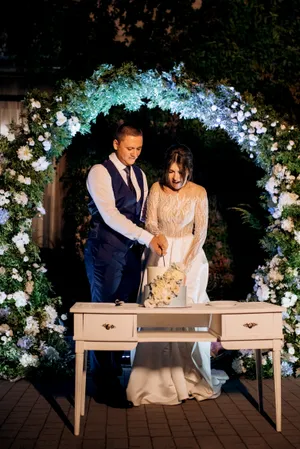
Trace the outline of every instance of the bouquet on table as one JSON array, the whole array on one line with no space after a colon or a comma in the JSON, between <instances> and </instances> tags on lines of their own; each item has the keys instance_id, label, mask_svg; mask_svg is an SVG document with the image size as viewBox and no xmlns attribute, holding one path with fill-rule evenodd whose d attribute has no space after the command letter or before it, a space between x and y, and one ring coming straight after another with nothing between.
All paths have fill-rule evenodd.
<instances>
[{"instance_id":1,"label":"bouquet on table","mask_svg":"<svg viewBox=\"0 0 300 449\"><path fill-rule=\"evenodd\" d=\"M177 263L172 263L170 267L161 275L156 276L148 285L148 289L145 301L144 302L144 306L148 308L160 307L168 305L171 303L172 299L176 297L179 293L180 288L185 278L185 274L182 265Z\"/></svg>"}]
</instances>

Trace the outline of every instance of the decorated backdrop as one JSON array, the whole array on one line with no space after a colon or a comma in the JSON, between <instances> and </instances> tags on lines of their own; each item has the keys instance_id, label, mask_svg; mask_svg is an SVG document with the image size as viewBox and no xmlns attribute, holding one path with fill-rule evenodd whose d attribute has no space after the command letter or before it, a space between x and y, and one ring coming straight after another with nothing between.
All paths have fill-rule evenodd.
<instances>
[{"instance_id":1,"label":"decorated backdrop","mask_svg":"<svg viewBox=\"0 0 300 449\"><path fill-rule=\"evenodd\" d=\"M63 321L66 315L60 309L59 299L55 297L45 275L46 269L41 262L38 248L31 240L31 220L37 214L45 214L42 202L44 187L52 178L53 173L52 162L54 157L59 157L77 132L88 133L91 125L100 113L108 114L113 105L124 105L126 110L134 111L145 105L149 108L157 107L178 114L181 119L196 119L201 121L207 129L223 129L255 163L264 170L265 176L258 182L262 190L261 201L269 213L269 224L261 243L269 257L254 273L254 290L248 294L248 300L266 301L286 307L284 318L285 345L282 356L282 375L300 374L300 300L299 296L300 284L299 274L300 258L300 188L299 129L280 119L272 109L254 101L251 96L244 98L232 86L220 85L210 88L188 77L182 66L177 66L169 73L152 70L144 72L129 64L117 69L109 65L102 65L90 78L83 82L65 80L53 95L37 91L30 92L24 101L25 111L21 126L12 126L8 137L2 137L0 141L1 163L0 220L0 376L11 379L27 375L33 370L48 367L64 367L67 362L68 347L65 342ZM247 372L251 367L253 353L246 351L234 360L234 368L239 373ZM270 370L271 363L269 355L265 355L263 364Z\"/></svg>"}]
</instances>

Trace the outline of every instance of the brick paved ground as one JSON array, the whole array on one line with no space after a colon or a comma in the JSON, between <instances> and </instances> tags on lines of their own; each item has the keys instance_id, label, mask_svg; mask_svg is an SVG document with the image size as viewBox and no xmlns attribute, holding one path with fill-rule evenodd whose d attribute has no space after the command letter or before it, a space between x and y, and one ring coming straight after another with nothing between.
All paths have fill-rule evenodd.
<instances>
[{"instance_id":1,"label":"brick paved ground","mask_svg":"<svg viewBox=\"0 0 300 449\"><path fill-rule=\"evenodd\" d=\"M94 449L171 449L175 448L188 449L259 449L266 448L279 449L300 448L300 379L283 379L283 433L277 433L270 422L258 413L251 402L257 396L256 381L233 381L228 382L223 393L218 399L199 403L193 400L178 406L142 406L127 410L113 409L96 403L88 396L86 407L86 415L81 424L81 436L73 437L73 386L68 384L47 392L44 387L33 385L24 380L14 383L0 380L0 395L1 399L0 416L0 449L67 449L71 448ZM270 419L275 420L273 385L272 380L264 380L264 408Z\"/></svg>"}]
</instances>

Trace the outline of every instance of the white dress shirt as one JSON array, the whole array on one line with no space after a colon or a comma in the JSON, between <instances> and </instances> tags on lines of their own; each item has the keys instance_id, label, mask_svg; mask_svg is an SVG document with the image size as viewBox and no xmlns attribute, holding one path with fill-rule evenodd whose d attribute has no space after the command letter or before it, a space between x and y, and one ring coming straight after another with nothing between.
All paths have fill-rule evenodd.
<instances>
[{"instance_id":1,"label":"white dress shirt","mask_svg":"<svg viewBox=\"0 0 300 449\"><path fill-rule=\"evenodd\" d=\"M108 226L131 240L137 240L139 243L144 244L148 247L154 235L136 225L124 215L120 213L116 206L111 177L107 169L101 164L97 164L92 167L88 175L87 182L87 188L89 193L94 201L97 208L104 221ZM111 153L109 158L121 175L127 185L126 171L124 170L126 166L118 159L116 153ZM144 196L141 213L141 219L143 219L146 200L148 195L148 187L145 174L142 172L144 187ZM138 202L141 197L141 192L133 169L131 167L131 178L136 192L137 200Z\"/></svg>"}]
</instances>

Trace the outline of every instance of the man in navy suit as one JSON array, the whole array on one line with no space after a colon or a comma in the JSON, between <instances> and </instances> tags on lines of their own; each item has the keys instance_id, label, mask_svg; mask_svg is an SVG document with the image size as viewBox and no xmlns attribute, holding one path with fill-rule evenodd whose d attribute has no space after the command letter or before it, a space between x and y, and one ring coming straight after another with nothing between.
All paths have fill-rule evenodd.
<instances>
[{"instance_id":1,"label":"man in navy suit","mask_svg":"<svg viewBox=\"0 0 300 449\"><path fill-rule=\"evenodd\" d=\"M89 208L91 215L91 226L85 250L85 263L93 302L113 302L117 299L127 301L131 294L137 290L140 282L140 258L135 248L137 243L148 246L159 255L165 254L168 246L167 240L163 235L155 236L142 228L141 223L143 219L148 189L146 177L143 171L134 164L142 151L143 135L141 130L129 124L123 124L117 130L113 143L114 151L103 164L94 165L89 172L87 180L87 187L90 197ZM110 405L118 407L126 407L130 406L124 391L121 387L117 377L120 372L122 352L95 351L90 353L94 381L98 387L96 398Z\"/></svg>"}]
</instances>

